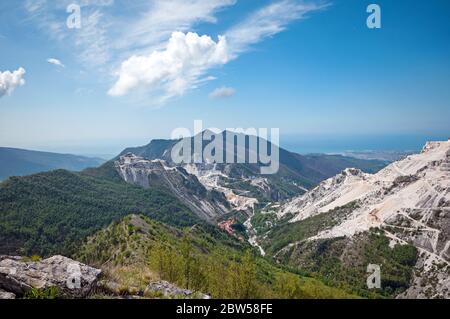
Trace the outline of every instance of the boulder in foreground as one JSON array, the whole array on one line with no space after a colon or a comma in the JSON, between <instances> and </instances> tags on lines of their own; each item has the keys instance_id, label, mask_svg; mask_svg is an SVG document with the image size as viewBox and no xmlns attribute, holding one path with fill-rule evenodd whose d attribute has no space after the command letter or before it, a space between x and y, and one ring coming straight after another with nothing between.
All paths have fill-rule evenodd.
<instances>
[{"instance_id":1,"label":"boulder in foreground","mask_svg":"<svg viewBox=\"0 0 450 319\"><path fill-rule=\"evenodd\" d=\"M21 257L0 256L0 289L7 293L22 296L34 289L38 289L57 288L59 293L63 296L73 298L83 298L87 296L96 285L101 272L101 270L85 265L71 259L61 256L56 256L37 262L24 262ZM8 297L5 293L4 298Z\"/></svg>"}]
</instances>

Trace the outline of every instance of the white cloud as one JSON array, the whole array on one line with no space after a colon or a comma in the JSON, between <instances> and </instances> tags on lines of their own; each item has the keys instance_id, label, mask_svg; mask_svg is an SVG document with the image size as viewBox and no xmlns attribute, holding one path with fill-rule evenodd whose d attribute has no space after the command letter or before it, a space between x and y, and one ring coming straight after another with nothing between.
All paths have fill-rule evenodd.
<instances>
[{"instance_id":1,"label":"white cloud","mask_svg":"<svg viewBox=\"0 0 450 319\"><path fill-rule=\"evenodd\" d=\"M252 13L246 18L221 34L225 35L216 42L209 36L199 37L195 32L195 26L201 23L218 23L217 13L236 4L237 0L134 0L132 6L118 8L126 4L107 0L79 0L82 10L82 29L69 30L65 24L66 15L65 9L74 0L63 0L56 2L45 0L26 0L25 7L32 21L36 21L40 29L47 31L52 38L60 41L77 55L81 63L92 72L96 71L105 76L115 74L114 83L108 93L113 96L122 96L136 89L141 88L159 95L161 101L180 95L214 78L209 72L211 68L225 64L238 57L253 45L286 29L293 21L304 18L307 14L322 9L328 5L316 2L325 0L313 0L309 3L299 0L276 0ZM216 63L205 61L198 52L185 52L177 46L197 48L209 52L222 43L222 54L227 58ZM206 43L206 47L199 44Z\"/></svg>"},{"instance_id":2,"label":"white cloud","mask_svg":"<svg viewBox=\"0 0 450 319\"><path fill-rule=\"evenodd\" d=\"M25 84L25 80L23 78L26 72L24 68L23 69L22 67L17 70L12 72L8 71L2 72L0 70L0 97L1 97L7 94L11 94L16 88L21 86Z\"/></svg>"},{"instance_id":3,"label":"white cloud","mask_svg":"<svg viewBox=\"0 0 450 319\"><path fill-rule=\"evenodd\" d=\"M194 25L201 22L216 23L217 19L215 15L218 11L235 4L237 0L168 0L162 1L155 0L146 2L149 4L142 15L126 29L126 37L121 37L117 45L118 47L139 50L141 49L148 50L149 48L158 49L166 42L174 31L186 32L191 31Z\"/></svg>"},{"instance_id":4,"label":"white cloud","mask_svg":"<svg viewBox=\"0 0 450 319\"><path fill-rule=\"evenodd\" d=\"M83 7L84 6L100 6L98 7L106 6L110 6L114 4L114 0L81 0L77 1L78 4ZM73 0L69 0L67 1L73 3Z\"/></svg>"},{"instance_id":5,"label":"white cloud","mask_svg":"<svg viewBox=\"0 0 450 319\"><path fill-rule=\"evenodd\" d=\"M46 4L46 0L26 0L24 5L26 10L31 14L37 14L41 12L45 8Z\"/></svg>"},{"instance_id":6,"label":"white cloud","mask_svg":"<svg viewBox=\"0 0 450 319\"><path fill-rule=\"evenodd\" d=\"M59 67L65 68L65 65L59 60L54 58L51 58L47 59L47 61L49 64L52 64Z\"/></svg>"},{"instance_id":7,"label":"white cloud","mask_svg":"<svg viewBox=\"0 0 450 319\"><path fill-rule=\"evenodd\" d=\"M273 36L285 30L290 23L296 20L305 18L306 14L326 8L329 4L323 2L320 4L312 2L306 3L296 0L283 0L275 2L264 7L251 14L247 19L228 30L225 35L234 54L238 54L248 49L250 45L260 42L266 38Z\"/></svg>"},{"instance_id":8,"label":"white cloud","mask_svg":"<svg viewBox=\"0 0 450 319\"><path fill-rule=\"evenodd\" d=\"M251 46L286 29L287 25L293 21L304 17L308 13L321 9L326 5L310 4L305 4L295 0L282 0L263 7L252 14L242 22L232 28L216 43L208 36L199 37L196 33L185 34L181 32L173 33L166 48L162 50L155 50L149 55L134 55L123 62L117 74L118 79L108 93L112 96L122 96L137 88L145 88L151 91L163 90L162 102L174 96L181 96L188 90L197 87L205 78L211 78L206 73L212 68L219 65L223 65L236 58ZM216 18L207 14L226 4L230 5L233 1L213 1L209 7L203 7L196 1L186 1L191 7L181 11L182 5L178 0L161 3L159 9L153 12L147 21L154 21L158 35L161 30L157 26L166 22L170 25L175 22L188 25L200 16L204 19L210 19L212 23ZM211 97L221 98L232 95L230 88L222 88ZM208 60L211 53L216 54L215 49L220 49L221 59L212 61ZM198 11L190 16L183 16L187 21L177 15L187 12L196 11L196 7ZM168 23L167 16L173 17L174 21ZM144 35L145 31L133 33L137 35ZM143 45L151 43L142 42Z\"/></svg>"},{"instance_id":9,"label":"white cloud","mask_svg":"<svg viewBox=\"0 0 450 319\"><path fill-rule=\"evenodd\" d=\"M74 2L73 0L63 0L56 2L44 0L27 0L24 7L32 21L36 22L39 28L48 32L49 36L76 49L80 62L89 68L93 67L105 71L105 68L115 68L122 61L133 55L147 53L164 47L174 31L188 32L192 30L194 25L202 22L213 23L217 22L216 13L221 10L236 3L236 0L134 0L131 6L124 3L116 3L112 0L84 0L76 1L81 7L81 28L76 30L67 29L66 22L67 15L65 11L68 5Z\"/></svg>"},{"instance_id":10,"label":"white cloud","mask_svg":"<svg viewBox=\"0 0 450 319\"><path fill-rule=\"evenodd\" d=\"M114 4L114 0L84 0L76 2L81 6L81 18L82 28L76 30L67 28L66 21L68 14L66 12L67 6L75 2L72 0L62 0L57 2L42 0L27 0L25 3L25 9L32 22L35 22L38 28L45 31L50 37L75 50L80 61L87 66L100 66L110 61L110 55L112 38L108 37L108 30L111 25L110 21L112 17L103 14L101 10Z\"/></svg>"},{"instance_id":11,"label":"white cloud","mask_svg":"<svg viewBox=\"0 0 450 319\"><path fill-rule=\"evenodd\" d=\"M235 95L236 91L234 88L228 87L221 87L212 91L209 95L210 98L215 99L220 99L227 98L231 97Z\"/></svg>"},{"instance_id":12,"label":"white cloud","mask_svg":"<svg viewBox=\"0 0 450 319\"><path fill-rule=\"evenodd\" d=\"M74 43L81 51L79 57L82 62L90 66L100 66L104 65L110 61L112 52L111 44L112 40L108 36L108 30L111 25L108 17L99 10L93 10L95 11L88 12L82 15L82 26L76 34ZM88 9L82 9L86 11Z\"/></svg>"},{"instance_id":13,"label":"white cloud","mask_svg":"<svg viewBox=\"0 0 450 319\"><path fill-rule=\"evenodd\" d=\"M206 71L213 67L216 67L227 63L229 59L227 43L225 37L219 37L218 41L216 42L208 36L200 36L195 33L190 33L174 32L164 50L156 51L146 56L134 56L123 62L119 71L119 77L117 81L108 93L112 96L122 96L137 88L144 87L150 91L154 91L158 90L162 91L161 102L172 97L183 95L186 91L196 86L202 79Z\"/></svg>"}]
</instances>

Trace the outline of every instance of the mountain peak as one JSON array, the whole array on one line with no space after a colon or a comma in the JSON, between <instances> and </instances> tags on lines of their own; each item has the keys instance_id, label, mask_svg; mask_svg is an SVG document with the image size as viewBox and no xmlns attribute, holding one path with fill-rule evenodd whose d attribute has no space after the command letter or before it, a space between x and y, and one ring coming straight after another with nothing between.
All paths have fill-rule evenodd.
<instances>
[{"instance_id":1,"label":"mountain peak","mask_svg":"<svg viewBox=\"0 0 450 319\"><path fill-rule=\"evenodd\" d=\"M450 150L450 139L447 141L430 141L425 144L422 150L422 153L436 153L441 152L445 156Z\"/></svg>"}]
</instances>

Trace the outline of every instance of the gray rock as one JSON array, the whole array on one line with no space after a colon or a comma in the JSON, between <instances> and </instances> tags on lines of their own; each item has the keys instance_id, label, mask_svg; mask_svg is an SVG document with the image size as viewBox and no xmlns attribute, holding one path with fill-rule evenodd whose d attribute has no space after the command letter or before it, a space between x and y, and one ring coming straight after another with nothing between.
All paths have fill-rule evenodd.
<instances>
[{"instance_id":1,"label":"gray rock","mask_svg":"<svg viewBox=\"0 0 450 319\"><path fill-rule=\"evenodd\" d=\"M61 256L56 256L37 262L23 262L17 257L10 258L3 256L0 260L0 288L6 291L20 296L34 288L39 289L43 289L53 287L57 287L60 293L65 296L75 298L84 298L96 285L98 278L101 274L101 270L90 267L68 258Z\"/></svg>"},{"instance_id":2,"label":"gray rock","mask_svg":"<svg viewBox=\"0 0 450 319\"><path fill-rule=\"evenodd\" d=\"M165 186L169 190L183 203L187 206L197 215L201 218L214 224L216 217L220 216L229 212L230 204L223 193L210 191L202 184L196 176L187 172L183 167L175 166L171 166L168 162L161 160L148 160L130 153L129 153L115 161L115 167L118 173L125 182L145 188Z\"/></svg>"},{"instance_id":3,"label":"gray rock","mask_svg":"<svg viewBox=\"0 0 450 319\"><path fill-rule=\"evenodd\" d=\"M168 297L186 299L210 299L212 298L208 295L200 293L196 293L190 290L181 288L174 285L166 281L156 281L158 282L153 282L148 285L145 294L152 293L162 294L163 296Z\"/></svg>"},{"instance_id":4,"label":"gray rock","mask_svg":"<svg viewBox=\"0 0 450 319\"><path fill-rule=\"evenodd\" d=\"M0 300L3 299L15 299L15 294L7 292L1 289L0 290Z\"/></svg>"}]
</instances>

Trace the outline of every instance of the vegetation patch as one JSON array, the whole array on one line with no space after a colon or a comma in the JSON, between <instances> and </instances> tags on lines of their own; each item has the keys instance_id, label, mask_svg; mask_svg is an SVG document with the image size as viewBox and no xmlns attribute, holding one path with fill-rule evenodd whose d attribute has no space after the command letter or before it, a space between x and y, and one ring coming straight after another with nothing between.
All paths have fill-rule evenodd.
<instances>
[{"instance_id":1,"label":"vegetation patch","mask_svg":"<svg viewBox=\"0 0 450 319\"><path fill-rule=\"evenodd\" d=\"M250 246L226 235L214 228L199 226L180 228L166 225L143 216L131 215L89 238L79 251L77 258L84 262L105 269L106 280L115 281L114 287L122 294L132 291L145 291L145 286L152 281L164 280L186 289L207 294L215 298L286 298L290 296L294 298L349 298L356 297L337 288L329 287L316 279L304 277L276 265L270 261L258 256ZM134 271L129 271L131 266Z\"/></svg>"},{"instance_id":2,"label":"vegetation patch","mask_svg":"<svg viewBox=\"0 0 450 319\"><path fill-rule=\"evenodd\" d=\"M413 245L395 245L392 249L389 245L390 240L379 230L372 231L357 235L351 239L347 238L338 238L313 241L306 241L294 246L279 256L279 260L289 265L307 271L311 276L319 278L328 284L362 296L375 298L382 297L394 297L403 292L409 287L413 278L414 269L418 256L418 250ZM381 289L369 290L367 286L367 267L370 263L381 266Z\"/></svg>"},{"instance_id":3,"label":"vegetation patch","mask_svg":"<svg viewBox=\"0 0 450 319\"><path fill-rule=\"evenodd\" d=\"M175 197L163 189L143 189L118 180L117 174L108 162L98 170L92 170L81 173L74 173L61 170L24 177L10 179L0 184L0 243L0 254L33 255L49 256L55 254L70 255L76 251L81 241L112 222L132 213L139 213L168 224L183 227L203 223L185 206Z\"/></svg>"},{"instance_id":4,"label":"vegetation patch","mask_svg":"<svg viewBox=\"0 0 450 319\"><path fill-rule=\"evenodd\" d=\"M357 202L352 202L345 206L334 209L326 213L323 213L295 223L284 222L269 231L262 241L263 246L266 252L271 255L275 255L279 251L291 243L296 243L309 238L319 233L336 225L360 206Z\"/></svg>"}]
</instances>

